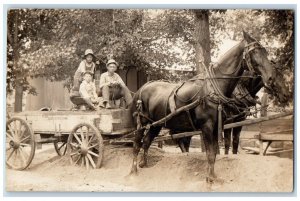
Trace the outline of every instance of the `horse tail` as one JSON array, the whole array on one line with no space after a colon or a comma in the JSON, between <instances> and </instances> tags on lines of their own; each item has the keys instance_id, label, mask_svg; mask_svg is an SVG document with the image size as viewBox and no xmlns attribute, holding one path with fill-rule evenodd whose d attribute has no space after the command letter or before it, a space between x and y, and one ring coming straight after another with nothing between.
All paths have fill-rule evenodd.
<instances>
[{"instance_id":1,"label":"horse tail","mask_svg":"<svg viewBox=\"0 0 300 201\"><path fill-rule=\"evenodd\" d=\"M137 129L140 130L142 126L141 121L142 106L142 102L139 98L139 100L137 100L137 106L136 104L137 110Z\"/></svg>"}]
</instances>

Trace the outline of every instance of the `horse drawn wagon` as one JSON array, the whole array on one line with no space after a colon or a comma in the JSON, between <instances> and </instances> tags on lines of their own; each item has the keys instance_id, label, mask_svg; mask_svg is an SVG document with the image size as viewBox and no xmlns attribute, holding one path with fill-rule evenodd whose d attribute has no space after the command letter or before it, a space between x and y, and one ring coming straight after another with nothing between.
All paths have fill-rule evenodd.
<instances>
[{"instance_id":1,"label":"horse drawn wagon","mask_svg":"<svg viewBox=\"0 0 300 201\"><path fill-rule=\"evenodd\" d=\"M145 150L139 167L147 166L148 149L153 141L162 141L167 139L190 138L185 142L178 142L188 151L191 136L203 133L208 162L208 174L207 181L212 182L216 177L214 171L214 164L218 149L218 142L222 137L222 130L243 126L286 116L292 115L293 111L253 120L238 121L224 125L228 113L234 108L240 110L236 103L236 99L232 98L233 92L240 78L257 78L265 86L269 88L279 83L274 77L273 66L268 60L265 48L261 44L244 32L244 39L230 50L215 66L211 65L207 70L208 77L192 79L180 85L160 81L147 83L140 88L134 97L131 111L123 109L103 110L95 112L55 111L23 112L17 114L7 122L7 155L6 162L9 167L21 170L29 166L34 156L36 144L53 142L58 155L64 155L67 151L73 164L79 164L83 166L96 168L100 167L102 159L104 138L120 137L122 138L134 136L133 159L131 173L137 173L137 157L141 148ZM158 137L162 127L169 128L171 135ZM243 71L248 71L254 76L244 76ZM136 121L137 131L134 125L132 121Z\"/></svg>"},{"instance_id":2,"label":"horse drawn wagon","mask_svg":"<svg viewBox=\"0 0 300 201\"><path fill-rule=\"evenodd\" d=\"M96 168L100 168L103 154L103 141L107 139L119 137L131 132L133 128L130 111L126 109L112 109L110 110L103 110L87 112L88 111L27 111L14 114L12 118L7 121L6 128L6 163L9 168L20 170L26 169L31 163L35 154L36 148L42 144L47 143L53 143L56 153L61 156L65 155L68 149L72 164L84 165L87 168L91 167Z\"/></svg>"}]
</instances>

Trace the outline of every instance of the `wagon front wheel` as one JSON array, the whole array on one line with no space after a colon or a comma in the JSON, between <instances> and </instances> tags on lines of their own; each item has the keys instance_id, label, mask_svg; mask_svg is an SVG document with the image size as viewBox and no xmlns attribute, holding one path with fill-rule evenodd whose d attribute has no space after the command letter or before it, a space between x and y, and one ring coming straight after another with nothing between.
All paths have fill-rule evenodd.
<instances>
[{"instance_id":1,"label":"wagon front wheel","mask_svg":"<svg viewBox=\"0 0 300 201\"><path fill-rule=\"evenodd\" d=\"M95 168L100 168L102 160L103 152L103 140L101 135L98 129L94 126L90 124L86 123L81 123L74 128L69 136L68 141L68 153L70 157L71 164L76 165L85 166L88 170L90 167Z\"/></svg>"},{"instance_id":2,"label":"wagon front wheel","mask_svg":"<svg viewBox=\"0 0 300 201\"><path fill-rule=\"evenodd\" d=\"M6 128L6 165L10 168L17 170L23 170L27 168L30 164L34 156L36 143L35 144L34 134L32 130L25 120L18 118L15 117L7 121Z\"/></svg>"}]
</instances>

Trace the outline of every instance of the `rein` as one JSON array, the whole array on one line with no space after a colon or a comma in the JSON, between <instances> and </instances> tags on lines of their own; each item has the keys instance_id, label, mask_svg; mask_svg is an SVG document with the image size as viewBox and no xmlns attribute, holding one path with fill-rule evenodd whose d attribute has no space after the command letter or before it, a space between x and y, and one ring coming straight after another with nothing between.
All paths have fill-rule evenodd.
<instances>
[{"instance_id":1,"label":"rein","mask_svg":"<svg viewBox=\"0 0 300 201\"><path fill-rule=\"evenodd\" d=\"M137 111L132 115L137 116L137 130L133 132L135 132L144 129L148 129L152 126L156 126L161 125L173 117L182 112L186 112L193 128L196 129L191 118L189 111L202 103L206 97L213 102L217 103L209 98L213 94L210 94L204 97L201 97L198 95L201 89L201 86L199 89L190 99L186 100L182 100L177 94L178 90L186 83L184 81L180 86L175 88L174 92L174 96L181 102L186 103L193 100L198 97L195 101L179 108L167 115L163 118L155 122L151 119L143 114L142 101L142 92L145 86L154 81L150 81L145 84L140 90L138 96L136 107L137 107ZM213 65L210 65L208 69L202 60L203 65L208 77L204 78L194 78L190 79L191 81L196 80L208 80L214 91L217 96L218 112L218 141L221 141L222 137L222 113L224 109L222 104L231 105L235 106L238 110L237 101L235 98L230 98L224 95L220 88L218 82L215 80L222 79L229 79L252 78L256 78L252 76L231 76L228 74L225 75L227 76L217 77L213 69ZM257 48L264 48L256 41L246 44L243 53L243 61L247 62L245 66L240 63L238 68L235 70L235 74L241 67L247 67L250 72L254 73L255 70L251 62L251 59L249 53ZM152 123L142 126L141 117L143 117ZM220 71L223 75L224 74ZM216 66L219 67L219 65Z\"/></svg>"}]
</instances>

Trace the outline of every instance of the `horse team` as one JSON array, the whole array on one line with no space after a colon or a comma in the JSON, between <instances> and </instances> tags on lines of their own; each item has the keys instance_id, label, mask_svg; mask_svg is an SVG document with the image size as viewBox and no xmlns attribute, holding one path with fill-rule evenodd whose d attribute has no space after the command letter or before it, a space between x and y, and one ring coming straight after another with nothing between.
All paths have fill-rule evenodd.
<instances>
[{"instance_id":1,"label":"horse team","mask_svg":"<svg viewBox=\"0 0 300 201\"><path fill-rule=\"evenodd\" d=\"M202 137L204 142L208 164L206 181L211 183L217 178L214 168L216 157L219 150L218 139L219 132L218 125L224 125L224 121L231 122L240 121L245 119L248 108L257 103L255 98L256 94L263 86L270 89L284 87L282 83L276 79L276 72L273 63L268 60L268 55L266 49L257 41L247 33L243 32L244 39L232 48L214 65L209 67L207 70L209 76L203 79L197 76L190 80L185 82L179 86L176 84L163 81L155 81L147 83L139 89L133 98L133 101L130 107L132 114L139 114L133 116L135 125L138 128L134 138L133 157L131 173L136 174L138 170L138 165L142 168L148 165L148 150L155 137L157 137L162 127L168 128L171 135L178 133L198 130L202 130ZM165 121L163 125L150 125L154 122L162 119L175 110L183 107L196 102L195 106ZM237 153L238 141L241 130L241 126L233 129L233 154ZM191 137L186 137L178 140L178 144L183 152L188 150L191 141ZM228 153L231 133L231 129L224 131L225 143L225 153ZM239 93L240 79L244 79L243 86L247 91L247 96L238 98ZM139 164L137 158L141 148L143 148L143 155ZM283 93L278 97L283 100L287 98L287 94ZM170 104L171 96L174 103ZM221 105L222 111L218 110ZM237 98L231 98L235 95Z\"/></svg>"}]
</instances>

